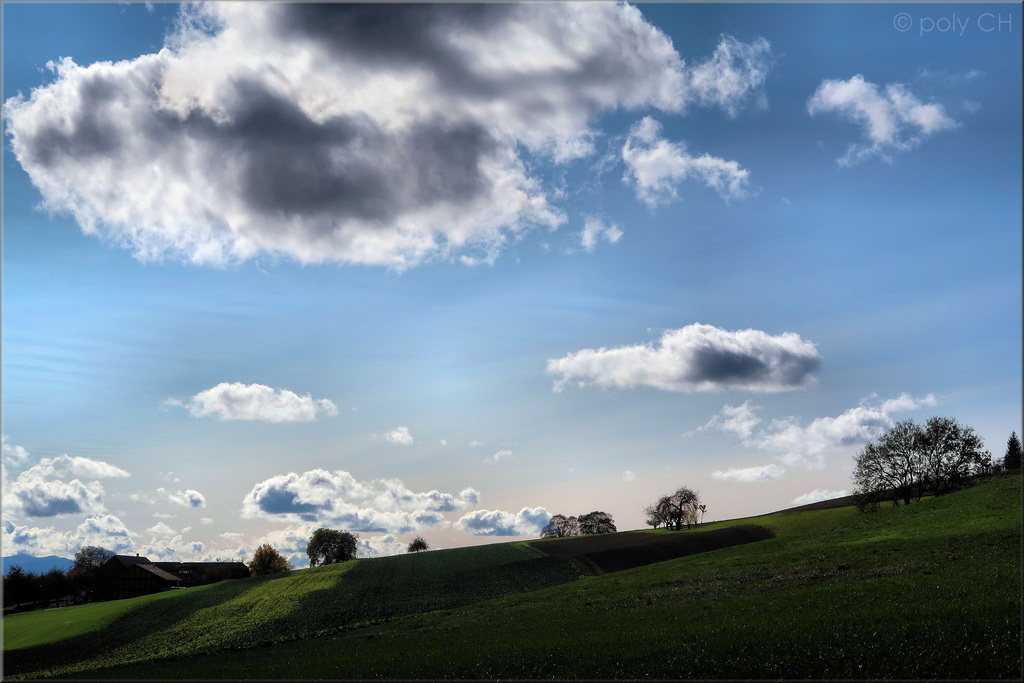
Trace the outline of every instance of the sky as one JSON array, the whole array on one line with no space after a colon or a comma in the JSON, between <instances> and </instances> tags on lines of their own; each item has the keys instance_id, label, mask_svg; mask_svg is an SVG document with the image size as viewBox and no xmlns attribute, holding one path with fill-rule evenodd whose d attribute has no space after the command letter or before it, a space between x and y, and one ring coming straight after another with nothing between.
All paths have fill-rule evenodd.
<instances>
[{"instance_id":1,"label":"sky","mask_svg":"<svg viewBox=\"0 0 1024 683\"><path fill-rule=\"evenodd\" d=\"M700 492L710 521L754 515L850 493L854 454L896 421L948 415L975 429L998 459L1011 432L1022 432L1021 8L1019 4L527 4L523 5L61 4L4 2L3 8L2 555L71 556L84 544L162 560L247 559L268 542L301 568L310 533L320 526L358 533L360 557L399 553L416 534L438 548L535 538L551 515L607 511L621 530L643 528L643 506L683 485Z\"/></svg>"}]
</instances>

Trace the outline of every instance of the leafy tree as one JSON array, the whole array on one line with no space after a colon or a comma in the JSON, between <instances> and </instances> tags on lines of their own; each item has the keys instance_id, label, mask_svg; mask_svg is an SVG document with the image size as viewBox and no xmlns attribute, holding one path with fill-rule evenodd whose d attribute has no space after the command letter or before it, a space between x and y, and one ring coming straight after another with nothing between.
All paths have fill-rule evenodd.
<instances>
[{"instance_id":1,"label":"leafy tree","mask_svg":"<svg viewBox=\"0 0 1024 683\"><path fill-rule=\"evenodd\" d=\"M417 536L408 544L407 551L409 553L413 553L428 550L429 548L428 543L421 536Z\"/></svg>"},{"instance_id":2,"label":"leafy tree","mask_svg":"<svg viewBox=\"0 0 1024 683\"><path fill-rule=\"evenodd\" d=\"M114 552L99 546L83 546L75 553L74 562L74 569L87 573L92 572L100 568L108 561L115 556Z\"/></svg>"},{"instance_id":3,"label":"leafy tree","mask_svg":"<svg viewBox=\"0 0 1024 683\"><path fill-rule=\"evenodd\" d=\"M313 534L307 546L307 554L310 559L310 566L325 565L347 561L356 558L358 536L345 531L340 531L323 528L318 528Z\"/></svg>"},{"instance_id":4,"label":"leafy tree","mask_svg":"<svg viewBox=\"0 0 1024 683\"><path fill-rule=\"evenodd\" d=\"M41 596L46 602L55 601L59 605L59 601L69 595L72 591L72 584L65 572L55 567L39 577L39 583Z\"/></svg>"},{"instance_id":5,"label":"leafy tree","mask_svg":"<svg viewBox=\"0 0 1024 683\"><path fill-rule=\"evenodd\" d=\"M600 511L595 511L582 515L578 519L579 535L590 535L608 533L613 533L617 531L612 516L606 512Z\"/></svg>"},{"instance_id":6,"label":"leafy tree","mask_svg":"<svg viewBox=\"0 0 1024 683\"><path fill-rule=\"evenodd\" d=\"M282 556L269 544L262 544L257 548L249 565L250 571L253 576L257 576L289 571L291 570L290 562Z\"/></svg>"},{"instance_id":7,"label":"leafy tree","mask_svg":"<svg viewBox=\"0 0 1024 683\"><path fill-rule=\"evenodd\" d=\"M82 546L74 555L74 564L70 572L72 583L77 590L95 590L99 584L104 566L109 560L115 556L114 552L100 546Z\"/></svg>"},{"instance_id":8,"label":"leafy tree","mask_svg":"<svg viewBox=\"0 0 1024 683\"><path fill-rule=\"evenodd\" d=\"M23 603L34 601L38 594L36 578L33 574L24 570L20 565L14 564L9 567L7 573L3 579L3 589L4 603L19 606Z\"/></svg>"},{"instance_id":9,"label":"leafy tree","mask_svg":"<svg viewBox=\"0 0 1024 683\"><path fill-rule=\"evenodd\" d=\"M984 448L984 441L972 428L962 425L952 418L934 417L927 421L921 433L920 448L922 472L922 487L936 496L941 496L963 485L970 476L985 471L991 463L991 456Z\"/></svg>"},{"instance_id":10,"label":"leafy tree","mask_svg":"<svg viewBox=\"0 0 1024 683\"><path fill-rule=\"evenodd\" d=\"M1003 467L1008 470L1021 469L1022 444L1014 430L1008 440L1006 451L1003 460Z\"/></svg>"},{"instance_id":11,"label":"leafy tree","mask_svg":"<svg viewBox=\"0 0 1024 683\"><path fill-rule=\"evenodd\" d=\"M541 531L541 537L546 538L554 538L574 536L579 535L579 524L577 518L573 516L569 517L559 514L552 516L548 524Z\"/></svg>"}]
</instances>

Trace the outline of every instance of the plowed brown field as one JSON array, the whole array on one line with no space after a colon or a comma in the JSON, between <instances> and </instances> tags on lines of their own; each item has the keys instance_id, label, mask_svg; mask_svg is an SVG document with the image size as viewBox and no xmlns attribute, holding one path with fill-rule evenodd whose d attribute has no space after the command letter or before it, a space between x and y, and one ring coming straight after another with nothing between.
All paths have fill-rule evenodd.
<instances>
[{"instance_id":1,"label":"plowed brown field","mask_svg":"<svg viewBox=\"0 0 1024 683\"><path fill-rule=\"evenodd\" d=\"M687 531L660 533L637 531L536 541L529 543L529 547L544 555L566 557L587 573L598 574L613 572L709 551L774 538L774 532L762 526L746 524L710 531Z\"/></svg>"}]
</instances>

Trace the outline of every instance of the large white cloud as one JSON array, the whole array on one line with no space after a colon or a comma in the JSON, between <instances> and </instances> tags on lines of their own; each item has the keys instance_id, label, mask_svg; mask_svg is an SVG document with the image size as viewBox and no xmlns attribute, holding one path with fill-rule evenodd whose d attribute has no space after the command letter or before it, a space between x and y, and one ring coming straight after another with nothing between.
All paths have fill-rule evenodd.
<instances>
[{"instance_id":1,"label":"large white cloud","mask_svg":"<svg viewBox=\"0 0 1024 683\"><path fill-rule=\"evenodd\" d=\"M606 387L625 388L644 386L673 391L711 391L729 389L764 392L784 391L809 386L813 381L811 374L819 364L820 356L814 344L803 340L795 332L774 336L758 330L727 331L707 324L692 324L680 329L665 331L657 345L643 344L612 348L584 349L547 362L547 374L559 376L554 385L555 391L562 391L567 383L574 382L583 385L591 383Z\"/></svg>"},{"instance_id":2,"label":"large white cloud","mask_svg":"<svg viewBox=\"0 0 1024 683\"><path fill-rule=\"evenodd\" d=\"M771 52L763 39L747 45L725 35L711 57L687 67L667 36L646 22L634 6L609 3L556 3L415 5L222 3L184 6L178 29L159 52L120 62L80 66L68 58L52 65L55 81L4 103L12 150L51 210L71 214L88 234L103 235L148 260L171 256L199 263L228 263L266 253L284 255L304 263L335 262L385 265L400 270L433 258L493 259L506 242L537 226L555 228L566 220L521 158L522 148L558 163L592 153L597 116L608 110L650 108L682 114L690 105L719 107L731 115L761 90Z\"/></svg>"},{"instance_id":3,"label":"large white cloud","mask_svg":"<svg viewBox=\"0 0 1024 683\"><path fill-rule=\"evenodd\" d=\"M738 406L726 406L700 429L715 429L741 437L745 446L776 453L778 460L787 466L801 466L813 469L822 469L828 454L844 447L868 443L894 424L891 413L912 410L936 405L937 401L932 394L917 399L903 392L897 397L873 405L877 395L835 417L820 417L803 426L797 418L776 419L765 425L756 413L759 408L746 402ZM781 477L784 471L776 465L763 466L714 472L715 478L745 481L757 481Z\"/></svg>"},{"instance_id":4,"label":"large white cloud","mask_svg":"<svg viewBox=\"0 0 1024 683\"><path fill-rule=\"evenodd\" d=\"M350 531L404 533L445 526L444 513L464 510L479 504L479 493L470 487L455 495L438 491L414 492L397 479L380 479L367 482L359 482L349 472L315 469L299 474L294 472L269 478L256 484L243 500L242 513L244 517L260 517L285 521L330 523Z\"/></svg>"},{"instance_id":5,"label":"large white cloud","mask_svg":"<svg viewBox=\"0 0 1024 683\"><path fill-rule=\"evenodd\" d=\"M465 532L480 536L508 536L537 535L544 526L550 521L551 515L542 507L530 508L525 506L517 513L495 510L478 510L468 513L455 522L455 528Z\"/></svg>"},{"instance_id":6,"label":"large white cloud","mask_svg":"<svg viewBox=\"0 0 1024 683\"><path fill-rule=\"evenodd\" d=\"M902 84L892 83L881 89L876 84L866 81L862 75L856 75L847 80L829 79L823 81L809 100L806 108L810 114L833 113L861 125L863 133L869 144L851 144L845 155L837 160L840 165L849 166L874 156L890 161L889 151L908 151L936 132L953 129L959 125L946 112L941 104L934 103L924 104Z\"/></svg>"},{"instance_id":7,"label":"large white cloud","mask_svg":"<svg viewBox=\"0 0 1024 683\"><path fill-rule=\"evenodd\" d=\"M46 517L86 514L99 514L105 512L103 500L105 492L98 479L130 477L129 473L121 468L106 462L78 456L69 456L65 454L56 458L42 458L39 462L12 479L4 471L3 494L3 509L5 517L15 516Z\"/></svg>"},{"instance_id":8,"label":"large white cloud","mask_svg":"<svg viewBox=\"0 0 1024 683\"><path fill-rule=\"evenodd\" d=\"M16 524L10 520L5 520L2 529L2 543L4 555L24 553L39 557L54 555L71 558L82 546L88 545L101 546L120 554L134 554L138 549L124 523L112 514L90 514L72 531L60 531L52 527L40 527Z\"/></svg>"},{"instance_id":9,"label":"large white cloud","mask_svg":"<svg viewBox=\"0 0 1024 683\"><path fill-rule=\"evenodd\" d=\"M634 184L637 197L652 207L677 197L676 186L691 177L696 178L725 198L743 198L748 196L749 172L734 161L722 159L705 154L694 156L688 152L684 143L670 142L660 136L661 124L650 117L645 117L632 127L622 149L622 157L627 169L624 179Z\"/></svg>"},{"instance_id":10,"label":"large white cloud","mask_svg":"<svg viewBox=\"0 0 1024 683\"><path fill-rule=\"evenodd\" d=\"M168 399L165 404L186 406L193 417L217 417L222 420L261 421L277 423L284 422L308 422L316 420L319 415L334 416L338 414L337 406L329 399L314 399L308 394L301 396L287 389L277 390L265 385L223 382L209 389L199 392L185 404L174 399Z\"/></svg>"}]
</instances>

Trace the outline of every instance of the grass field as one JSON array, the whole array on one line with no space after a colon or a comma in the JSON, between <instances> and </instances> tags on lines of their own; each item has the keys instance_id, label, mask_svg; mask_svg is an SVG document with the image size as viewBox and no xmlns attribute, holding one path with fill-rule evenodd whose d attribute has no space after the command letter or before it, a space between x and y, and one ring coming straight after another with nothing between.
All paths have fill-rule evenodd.
<instances>
[{"instance_id":1,"label":"grass field","mask_svg":"<svg viewBox=\"0 0 1024 683\"><path fill-rule=\"evenodd\" d=\"M4 677L82 671L100 667L248 647L322 635L374 623L385 623L400 616L454 607L574 580L580 574L563 560L534 556L514 543L357 561L259 578L232 581L133 599L4 617ZM62 631L52 629L57 622L69 625Z\"/></svg>"},{"instance_id":2,"label":"grass field","mask_svg":"<svg viewBox=\"0 0 1024 683\"><path fill-rule=\"evenodd\" d=\"M636 531L578 537L543 539L529 544L531 548L546 555L567 558L580 568L584 574L596 575L638 567L691 555L764 540L774 536L772 531L764 527L747 524L738 524L709 530L703 530L680 533L664 531L654 536L651 531Z\"/></svg>"},{"instance_id":3,"label":"grass field","mask_svg":"<svg viewBox=\"0 0 1024 683\"><path fill-rule=\"evenodd\" d=\"M373 583L382 591L375 600L392 605L418 603L386 623L379 616L362 626L282 644L231 650L246 645L245 637L224 631L215 654L196 656L203 649L153 649L153 633L139 637L143 655L126 661L127 641L106 656L80 661L59 672L77 678L696 678L959 678L1018 679L1021 673L1021 479L1004 477L955 494L864 515L851 508L779 513L741 521L770 528L775 538L599 576L566 581L565 565L482 562L480 576L498 566L511 578L516 567L524 572L502 598L476 593L456 605L439 604L474 574L463 565L477 553L521 553L515 543L441 552L353 563L348 569L324 568L255 583L269 601L278 589L323 575L326 585L316 598L342 609L360 601L355 572L395 571ZM201 610L174 625L178 636L199 635ZM535 569L551 575L548 586L522 592ZM419 574L435 575L437 583L398 585L394 579ZM299 610L272 619L280 627L297 628ZM5 653L57 651L69 640ZM464 575L450 582L440 575L461 570ZM436 562L449 565L435 572L420 568ZM722 528L739 522L708 524L706 529ZM118 620L93 633L110 632ZM34 677L58 671L36 669ZM148 610L126 612L138 619Z\"/></svg>"}]
</instances>

